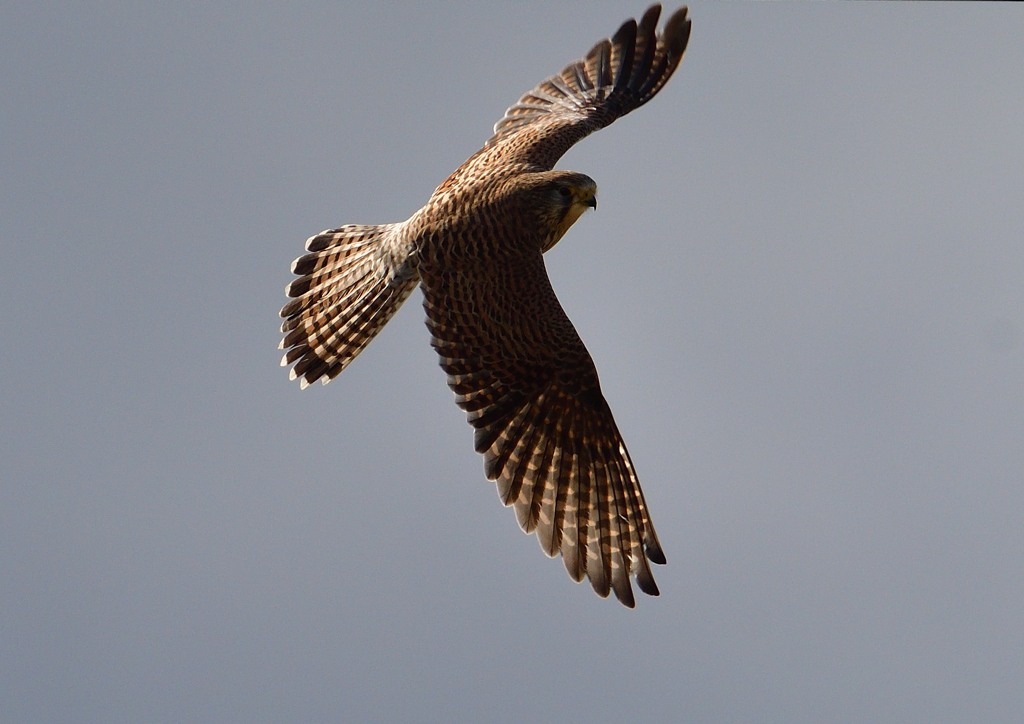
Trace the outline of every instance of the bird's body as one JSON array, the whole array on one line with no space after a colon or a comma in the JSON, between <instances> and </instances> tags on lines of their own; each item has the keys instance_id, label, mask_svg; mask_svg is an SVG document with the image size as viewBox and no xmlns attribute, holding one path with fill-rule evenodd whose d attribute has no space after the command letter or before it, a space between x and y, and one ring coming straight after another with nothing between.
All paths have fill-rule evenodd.
<instances>
[{"instance_id":1,"label":"bird's body","mask_svg":"<svg viewBox=\"0 0 1024 724\"><path fill-rule=\"evenodd\" d=\"M600 42L585 58L540 84L507 111L489 142L436 189L427 204L405 222L376 226L344 226L309 238L306 254L292 265L298 277L286 290L293 299L282 309L285 357L282 361L303 384L334 378L363 349L418 285L423 289L428 328L449 384L476 431L475 445L505 505L514 505L523 530L536 533L543 549L550 557L560 553L571 576L578 581L587 576L600 596L612 590L625 605L634 605L629 575L651 596L658 593L648 562L665 563L635 472L601 391L594 363L550 287L542 257L587 208L596 207L596 183L584 174L552 170L559 157L575 142L649 100L668 80L685 50L690 24L684 7L671 18L660 36L654 32L661 7L653 6L638 24L629 20L612 39Z\"/></svg>"}]
</instances>

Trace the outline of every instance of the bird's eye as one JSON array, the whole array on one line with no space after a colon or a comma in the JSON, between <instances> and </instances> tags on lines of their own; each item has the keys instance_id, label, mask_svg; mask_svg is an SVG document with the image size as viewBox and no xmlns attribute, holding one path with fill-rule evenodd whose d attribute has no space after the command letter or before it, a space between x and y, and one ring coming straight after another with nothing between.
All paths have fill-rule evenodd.
<instances>
[{"instance_id":1,"label":"bird's eye","mask_svg":"<svg viewBox=\"0 0 1024 724\"><path fill-rule=\"evenodd\" d=\"M559 190L560 195L564 198L568 198L572 194L571 190L567 187L561 187Z\"/></svg>"}]
</instances>

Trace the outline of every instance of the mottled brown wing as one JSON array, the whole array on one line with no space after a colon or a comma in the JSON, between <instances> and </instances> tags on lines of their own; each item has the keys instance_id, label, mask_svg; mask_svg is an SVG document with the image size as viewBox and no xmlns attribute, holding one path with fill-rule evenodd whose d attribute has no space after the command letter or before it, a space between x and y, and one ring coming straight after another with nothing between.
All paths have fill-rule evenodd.
<instances>
[{"instance_id":1,"label":"mottled brown wing","mask_svg":"<svg viewBox=\"0 0 1024 724\"><path fill-rule=\"evenodd\" d=\"M494 134L480 153L490 157L497 156L506 163L524 163L549 170L569 148L584 137L644 104L656 95L675 71L687 46L691 25L685 5L669 18L662 33L655 33L662 6L654 5L646 11L639 23L632 19L623 24L613 37L597 43L583 59L569 65L560 73L545 80L509 108L494 127Z\"/></svg>"},{"instance_id":2,"label":"mottled brown wing","mask_svg":"<svg viewBox=\"0 0 1024 724\"><path fill-rule=\"evenodd\" d=\"M561 553L570 576L577 582L588 576L596 592L604 598L612 589L620 601L631 608L635 603L629 579L633 574L644 593L659 595L648 562L665 563L633 466L600 388L594 363L550 287L540 250L493 262L467 262L440 270L421 269L429 329L448 381L475 432L476 450L484 455L486 476L495 481L504 505L514 505L520 525L528 534L536 530L541 547L550 557Z\"/></svg>"}]
</instances>

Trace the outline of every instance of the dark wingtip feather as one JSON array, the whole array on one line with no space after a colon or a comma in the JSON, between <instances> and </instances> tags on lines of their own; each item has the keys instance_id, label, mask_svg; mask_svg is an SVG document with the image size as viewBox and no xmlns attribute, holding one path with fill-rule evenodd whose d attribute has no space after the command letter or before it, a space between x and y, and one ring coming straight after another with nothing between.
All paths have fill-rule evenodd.
<instances>
[{"instance_id":1,"label":"dark wingtip feather","mask_svg":"<svg viewBox=\"0 0 1024 724\"><path fill-rule=\"evenodd\" d=\"M590 530L586 550L586 573L596 594L603 598L607 598L611 591L611 583L607 574L606 563L601 550L601 542L595 530Z\"/></svg>"},{"instance_id":2,"label":"dark wingtip feather","mask_svg":"<svg viewBox=\"0 0 1024 724\"><path fill-rule=\"evenodd\" d=\"M635 599L629 579L629 575L623 567L613 572L612 581L612 587L618 601L628 608L635 608Z\"/></svg>"},{"instance_id":3,"label":"dark wingtip feather","mask_svg":"<svg viewBox=\"0 0 1024 724\"><path fill-rule=\"evenodd\" d=\"M575 545L571 545L565 542L563 537L563 545L561 549L562 560L568 574L573 581L577 583L582 582L585 576L585 570L580 561L579 548Z\"/></svg>"},{"instance_id":4,"label":"dark wingtip feather","mask_svg":"<svg viewBox=\"0 0 1024 724\"><path fill-rule=\"evenodd\" d=\"M609 582L602 572L600 573L592 575L588 574L592 587L592 588L597 595L602 598L607 598L611 592L611 587Z\"/></svg>"},{"instance_id":5,"label":"dark wingtip feather","mask_svg":"<svg viewBox=\"0 0 1024 724\"><path fill-rule=\"evenodd\" d=\"M501 432L502 427L499 425L491 425L489 426L481 427L475 430L474 439L474 448L477 453L485 454L497 439Z\"/></svg>"},{"instance_id":6,"label":"dark wingtip feather","mask_svg":"<svg viewBox=\"0 0 1024 724\"><path fill-rule=\"evenodd\" d=\"M628 86L637 91L649 74L652 67L657 45L656 27L661 10L661 5L653 5L643 15L638 25L636 37L636 45L640 52L639 58L635 58Z\"/></svg>"},{"instance_id":7,"label":"dark wingtip feather","mask_svg":"<svg viewBox=\"0 0 1024 724\"><path fill-rule=\"evenodd\" d=\"M626 87L630 79L634 61L637 30L637 23L633 18L623 24L612 38L612 55L611 64L616 70L614 85L617 90Z\"/></svg>"},{"instance_id":8,"label":"dark wingtip feather","mask_svg":"<svg viewBox=\"0 0 1024 724\"><path fill-rule=\"evenodd\" d=\"M495 481L501 473L504 463L502 459L489 447L483 451L483 456L485 477L489 480Z\"/></svg>"},{"instance_id":9,"label":"dark wingtip feather","mask_svg":"<svg viewBox=\"0 0 1024 724\"><path fill-rule=\"evenodd\" d=\"M646 560L640 560L636 573L636 579L641 591L650 596L659 596L660 592L648 564Z\"/></svg>"},{"instance_id":10,"label":"dark wingtip feather","mask_svg":"<svg viewBox=\"0 0 1024 724\"><path fill-rule=\"evenodd\" d=\"M645 549L647 556L650 561L659 565L665 565L667 561L663 552L656 538L645 541Z\"/></svg>"},{"instance_id":11,"label":"dark wingtip feather","mask_svg":"<svg viewBox=\"0 0 1024 724\"><path fill-rule=\"evenodd\" d=\"M638 25L639 29L638 33L647 36L648 33L653 37L656 26L661 14L662 8L661 4L654 4L645 11Z\"/></svg>"},{"instance_id":12,"label":"dark wingtip feather","mask_svg":"<svg viewBox=\"0 0 1024 724\"><path fill-rule=\"evenodd\" d=\"M664 35L670 55L675 56L682 55L687 46L691 28L691 21L687 16L688 8L684 5L672 15L666 24L664 31Z\"/></svg>"}]
</instances>

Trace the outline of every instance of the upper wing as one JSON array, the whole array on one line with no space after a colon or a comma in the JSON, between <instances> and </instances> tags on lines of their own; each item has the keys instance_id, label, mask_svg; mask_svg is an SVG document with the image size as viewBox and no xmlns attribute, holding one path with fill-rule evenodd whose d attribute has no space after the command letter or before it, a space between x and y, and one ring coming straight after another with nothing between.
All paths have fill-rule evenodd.
<instances>
[{"instance_id":1,"label":"upper wing","mask_svg":"<svg viewBox=\"0 0 1024 724\"><path fill-rule=\"evenodd\" d=\"M486 477L496 481L504 505L515 505L518 521L527 534L536 530L541 547L550 557L561 553L568 572L577 582L587 575L598 595L607 596L611 588L627 607L635 605L629 579L633 573L645 594L659 594L648 562L665 563L632 463L601 391L593 362L550 287L540 249L495 262L464 262L453 268L421 270L429 328L449 384L476 431L475 449L484 455Z\"/></svg>"},{"instance_id":2,"label":"upper wing","mask_svg":"<svg viewBox=\"0 0 1024 724\"><path fill-rule=\"evenodd\" d=\"M613 37L597 43L583 59L569 65L560 73L545 80L509 108L494 127L494 134L481 152L487 154L496 153L507 163L524 163L548 169L577 141L646 103L663 87L677 67L687 46L691 25L685 5L671 16L661 34L656 34L656 26L661 10L661 5L654 5L646 11L639 23L632 19L623 24Z\"/></svg>"}]
</instances>

